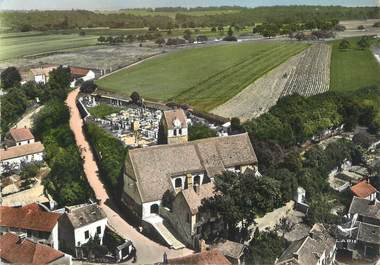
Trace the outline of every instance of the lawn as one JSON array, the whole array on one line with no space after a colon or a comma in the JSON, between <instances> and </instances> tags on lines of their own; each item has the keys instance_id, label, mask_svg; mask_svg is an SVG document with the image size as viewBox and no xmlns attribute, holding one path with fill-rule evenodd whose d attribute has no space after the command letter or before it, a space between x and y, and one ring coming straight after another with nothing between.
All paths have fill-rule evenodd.
<instances>
[{"instance_id":1,"label":"lawn","mask_svg":"<svg viewBox=\"0 0 380 265\"><path fill-rule=\"evenodd\" d=\"M97 41L97 36L80 36L77 34L52 34L30 33L19 33L17 34L4 34L0 35L0 60L12 59L30 55L34 55L42 53L57 51L74 48L96 45Z\"/></svg>"},{"instance_id":2,"label":"lawn","mask_svg":"<svg viewBox=\"0 0 380 265\"><path fill-rule=\"evenodd\" d=\"M359 49L356 44L359 38L350 38L351 49L345 50L339 50L339 41L334 41L332 44L333 48L332 53L330 75L330 89L338 91L349 91L361 88L362 87L376 85L380 86L380 64L377 62L370 49Z\"/></svg>"},{"instance_id":3,"label":"lawn","mask_svg":"<svg viewBox=\"0 0 380 265\"><path fill-rule=\"evenodd\" d=\"M138 91L143 97L153 100L166 101L175 101L179 103L188 103L200 110L208 111L228 100L264 74L307 47L307 44L297 43L275 42L252 42L228 44L209 47L186 49L157 57L146 61L133 67L115 73L96 82L103 89L128 96L134 91Z\"/></svg>"},{"instance_id":4,"label":"lawn","mask_svg":"<svg viewBox=\"0 0 380 265\"><path fill-rule=\"evenodd\" d=\"M104 104L100 104L94 107L88 108L88 110L92 116L99 118L103 118L111 114L120 112L121 109L119 108Z\"/></svg>"}]
</instances>

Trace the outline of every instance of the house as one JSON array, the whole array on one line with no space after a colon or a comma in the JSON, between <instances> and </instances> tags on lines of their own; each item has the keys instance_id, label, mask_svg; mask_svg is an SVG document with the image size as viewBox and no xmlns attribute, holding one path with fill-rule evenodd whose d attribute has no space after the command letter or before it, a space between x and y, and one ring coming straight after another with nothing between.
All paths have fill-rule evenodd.
<instances>
[{"instance_id":1,"label":"house","mask_svg":"<svg viewBox=\"0 0 380 265\"><path fill-rule=\"evenodd\" d=\"M44 161L43 160L44 147L41 142L32 142L29 140L31 143L27 144L23 144L10 147L6 147L0 150L0 168L2 172L6 172L13 169L20 169L21 165L25 163L38 162Z\"/></svg>"},{"instance_id":2,"label":"house","mask_svg":"<svg viewBox=\"0 0 380 265\"><path fill-rule=\"evenodd\" d=\"M204 251L199 253L193 254L187 256L171 259L166 259L166 257L164 254L164 260L162 264L184 265L186 264L191 265L209 265L213 264L222 265L231 265L231 264L227 258L223 256L223 255L220 251L216 250L212 250L208 251Z\"/></svg>"},{"instance_id":3,"label":"house","mask_svg":"<svg viewBox=\"0 0 380 265\"><path fill-rule=\"evenodd\" d=\"M78 80L87 81L95 79L95 73L93 70L85 68L77 67L70 67L71 78L71 82L70 87L75 87L76 84Z\"/></svg>"},{"instance_id":4,"label":"house","mask_svg":"<svg viewBox=\"0 0 380 265\"><path fill-rule=\"evenodd\" d=\"M49 264L70 265L72 264L72 260L71 256L64 253L48 246L40 243L36 243L26 238L20 237L18 235L11 233L6 233L0 236L0 255L2 264L29 264L34 265Z\"/></svg>"},{"instance_id":5,"label":"house","mask_svg":"<svg viewBox=\"0 0 380 265\"><path fill-rule=\"evenodd\" d=\"M380 258L380 204L376 199L370 200L362 198L354 197L349 208L348 216L351 218L349 222L337 227L337 236L339 244L338 247L346 251L350 251L353 255L366 258Z\"/></svg>"},{"instance_id":6,"label":"house","mask_svg":"<svg viewBox=\"0 0 380 265\"><path fill-rule=\"evenodd\" d=\"M53 70L57 68L57 66L46 66L42 67L34 68L30 69L30 70L32 73L35 82L38 83L46 84L48 81L49 77L49 73Z\"/></svg>"},{"instance_id":7,"label":"house","mask_svg":"<svg viewBox=\"0 0 380 265\"><path fill-rule=\"evenodd\" d=\"M228 240L224 240L212 246L212 249L216 249L222 253L232 264L241 264L244 262L243 257L246 247L244 244L239 243Z\"/></svg>"},{"instance_id":8,"label":"house","mask_svg":"<svg viewBox=\"0 0 380 265\"><path fill-rule=\"evenodd\" d=\"M160 123L160 134L161 138L159 140L159 144L173 144L186 143L188 140L188 133L187 118L184 110L179 108L179 109L170 110L164 111Z\"/></svg>"},{"instance_id":9,"label":"house","mask_svg":"<svg viewBox=\"0 0 380 265\"><path fill-rule=\"evenodd\" d=\"M202 185L192 183L193 179L191 174L188 174L186 182L187 187L184 189L178 192L172 204L172 208L170 213L166 213L165 209L161 209L161 213L176 231L181 241L194 248L200 248L201 233L205 231L209 231L215 233L222 231L224 227L220 220L216 219L211 222L209 217L199 214L199 208L202 204L202 200L214 196L214 183L212 182L205 183Z\"/></svg>"},{"instance_id":10,"label":"house","mask_svg":"<svg viewBox=\"0 0 380 265\"><path fill-rule=\"evenodd\" d=\"M65 212L59 221L59 238L61 246L61 249L76 256L80 256L80 247L96 236L99 238L101 245L103 242L103 237L107 222L106 216L102 209L95 203L90 204L83 204L75 206L66 207Z\"/></svg>"},{"instance_id":11,"label":"house","mask_svg":"<svg viewBox=\"0 0 380 265\"><path fill-rule=\"evenodd\" d=\"M168 190L177 193L190 187L197 185L202 189L204 184L211 181L216 175L221 174L226 170L244 173L248 168L257 171L257 159L249 138L248 133L224 137L216 137L178 144L152 146L144 148L129 150L128 156L125 162L124 187L123 201L127 207L143 219L157 213L164 193Z\"/></svg>"},{"instance_id":12,"label":"house","mask_svg":"<svg viewBox=\"0 0 380 265\"><path fill-rule=\"evenodd\" d=\"M11 139L12 137L13 145L21 145L28 144L36 142L35 141L34 137L29 128L11 128L9 132Z\"/></svg>"},{"instance_id":13,"label":"house","mask_svg":"<svg viewBox=\"0 0 380 265\"><path fill-rule=\"evenodd\" d=\"M46 208L35 203L20 207L14 207L0 206L0 233L8 232L12 232L21 236L25 236L34 242L46 244L57 250L59 246L58 237L58 220L62 214L48 211Z\"/></svg>"},{"instance_id":14,"label":"house","mask_svg":"<svg viewBox=\"0 0 380 265\"><path fill-rule=\"evenodd\" d=\"M368 181L364 180L354 185L350 188L353 195L359 198L371 200L375 200L378 192L376 188L371 185Z\"/></svg>"},{"instance_id":15,"label":"house","mask_svg":"<svg viewBox=\"0 0 380 265\"><path fill-rule=\"evenodd\" d=\"M380 226L380 203L376 200L371 200L355 197L353 197L348 213L352 216L356 214L358 215L357 220L360 222L376 225Z\"/></svg>"},{"instance_id":16,"label":"house","mask_svg":"<svg viewBox=\"0 0 380 265\"><path fill-rule=\"evenodd\" d=\"M299 240L293 242L282 254L275 263L275 265L286 265L290 264L299 265L330 265L334 264L335 260L336 246L336 241L329 233L325 227L321 224L315 224L312 228L309 233L309 235Z\"/></svg>"},{"instance_id":17,"label":"house","mask_svg":"<svg viewBox=\"0 0 380 265\"><path fill-rule=\"evenodd\" d=\"M356 250L360 253L367 258L375 258L373 257L380 258L380 226L370 224L361 222L357 222L356 227L358 228L356 232L353 237L356 241Z\"/></svg>"}]
</instances>

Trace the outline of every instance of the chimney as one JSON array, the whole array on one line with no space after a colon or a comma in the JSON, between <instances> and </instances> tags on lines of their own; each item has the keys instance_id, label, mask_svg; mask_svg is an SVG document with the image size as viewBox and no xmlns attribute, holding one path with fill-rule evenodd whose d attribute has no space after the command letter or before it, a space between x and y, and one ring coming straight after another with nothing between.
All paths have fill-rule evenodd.
<instances>
[{"instance_id":1,"label":"chimney","mask_svg":"<svg viewBox=\"0 0 380 265\"><path fill-rule=\"evenodd\" d=\"M193 186L193 182L192 175L190 174L188 174L186 175L187 179L187 188L191 188Z\"/></svg>"},{"instance_id":2,"label":"chimney","mask_svg":"<svg viewBox=\"0 0 380 265\"><path fill-rule=\"evenodd\" d=\"M198 194L199 194L200 188L199 184L195 184L194 187L194 191Z\"/></svg>"}]
</instances>

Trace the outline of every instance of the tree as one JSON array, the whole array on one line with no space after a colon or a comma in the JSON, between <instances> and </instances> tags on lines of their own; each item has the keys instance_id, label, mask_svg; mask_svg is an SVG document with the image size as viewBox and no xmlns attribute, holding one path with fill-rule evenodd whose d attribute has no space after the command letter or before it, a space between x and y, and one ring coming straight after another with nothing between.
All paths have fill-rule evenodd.
<instances>
[{"instance_id":1,"label":"tree","mask_svg":"<svg viewBox=\"0 0 380 265\"><path fill-rule=\"evenodd\" d=\"M268 231L264 231L255 233L255 235L248 247L248 252L245 260L247 264L257 265L268 264L274 264L276 258L280 256L285 250L288 246L287 241L283 238L279 237L276 232L272 231L266 232Z\"/></svg>"},{"instance_id":2,"label":"tree","mask_svg":"<svg viewBox=\"0 0 380 265\"><path fill-rule=\"evenodd\" d=\"M5 70L1 72L1 87L5 89L8 89L15 86L19 85L21 81L21 76L19 72L16 67L11 66L11 67L6 68Z\"/></svg>"},{"instance_id":3,"label":"tree","mask_svg":"<svg viewBox=\"0 0 380 265\"><path fill-rule=\"evenodd\" d=\"M242 127L239 117L238 119L238 117L235 117L231 118L231 131L234 132L239 132L239 133L244 131L243 125Z\"/></svg>"},{"instance_id":4,"label":"tree","mask_svg":"<svg viewBox=\"0 0 380 265\"><path fill-rule=\"evenodd\" d=\"M192 34L191 30L187 29L184 31L183 39L184 38L186 40L190 42L190 41L192 38Z\"/></svg>"},{"instance_id":5,"label":"tree","mask_svg":"<svg viewBox=\"0 0 380 265\"><path fill-rule=\"evenodd\" d=\"M365 49L370 47L370 42L368 37L367 36L364 36L358 41L357 45L358 43L358 45L361 49Z\"/></svg>"},{"instance_id":6,"label":"tree","mask_svg":"<svg viewBox=\"0 0 380 265\"><path fill-rule=\"evenodd\" d=\"M172 209L172 205L175 198L175 193L172 191L168 190L163 194L162 201L162 205L167 208Z\"/></svg>"},{"instance_id":7,"label":"tree","mask_svg":"<svg viewBox=\"0 0 380 265\"><path fill-rule=\"evenodd\" d=\"M86 32L84 31L80 31L79 34L79 36L85 36L86 34Z\"/></svg>"},{"instance_id":8,"label":"tree","mask_svg":"<svg viewBox=\"0 0 380 265\"><path fill-rule=\"evenodd\" d=\"M166 42L164 38L159 38L154 42L160 46L158 47L162 47Z\"/></svg>"},{"instance_id":9,"label":"tree","mask_svg":"<svg viewBox=\"0 0 380 265\"><path fill-rule=\"evenodd\" d=\"M210 128L205 125L199 124L194 124L196 125L189 126L188 130L189 138L190 141L194 141L194 140L212 137L218 136L217 135L216 131Z\"/></svg>"},{"instance_id":10,"label":"tree","mask_svg":"<svg viewBox=\"0 0 380 265\"><path fill-rule=\"evenodd\" d=\"M222 175L215 177L215 191L218 193L213 197L202 202L201 211L211 212L221 217L227 226L228 231L232 237L236 233L237 225L240 224L242 228L239 233L241 234L248 231L248 227L254 223L254 219L259 215L263 215L267 212L271 211L281 205L281 194L278 182L268 177L257 178L253 173L245 174L229 172L222 173Z\"/></svg>"},{"instance_id":11,"label":"tree","mask_svg":"<svg viewBox=\"0 0 380 265\"><path fill-rule=\"evenodd\" d=\"M343 39L339 44L339 49L345 50L350 48L351 44L350 43L347 39Z\"/></svg>"},{"instance_id":12,"label":"tree","mask_svg":"<svg viewBox=\"0 0 380 265\"><path fill-rule=\"evenodd\" d=\"M232 27L229 27L227 34L229 37L232 37L234 32L233 33Z\"/></svg>"},{"instance_id":13,"label":"tree","mask_svg":"<svg viewBox=\"0 0 380 265\"><path fill-rule=\"evenodd\" d=\"M106 38L103 36L99 36L98 41L98 42L102 43L106 42Z\"/></svg>"},{"instance_id":14,"label":"tree","mask_svg":"<svg viewBox=\"0 0 380 265\"><path fill-rule=\"evenodd\" d=\"M366 132L360 132L356 134L355 134L352 139L353 143L357 144L366 149L370 147L370 146L375 140L375 136L372 135Z\"/></svg>"},{"instance_id":15,"label":"tree","mask_svg":"<svg viewBox=\"0 0 380 265\"><path fill-rule=\"evenodd\" d=\"M70 84L71 78L70 68L68 67L59 66L58 68L52 70L49 74L49 79L48 83L51 89L54 90L64 90L68 89Z\"/></svg>"},{"instance_id":16,"label":"tree","mask_svg":"<svg viewBox=\"0 0 380 265\"><path fill-rule=\"evenodd\" d=\"M216 32L217 31L216 27L212 27L211 30L211 32Z\"/></svg>"},{"instance_id":17,"label":"tree","mask_svg":"<svg viewBox=\"0 0 380 265\"><path fill-rule=\"evenodd\" d=\"M83 82L80 87L80 91L83 93L88 93L88 94L92 93L96 90L97 86L94 82L93 80L90 80Z\"/></svg>"},{"instance_id":18,"label":"tree","mask_svg":"<svg viewBox=\"0 0 380 265\"><path fill-rule=\"evenodd\" d=\"M133 103L137 105L140 105L142 103L142 99L138 92L134 91L134 93L133 91L130 97L131 98Z\"/></svg>"}]
</instances>

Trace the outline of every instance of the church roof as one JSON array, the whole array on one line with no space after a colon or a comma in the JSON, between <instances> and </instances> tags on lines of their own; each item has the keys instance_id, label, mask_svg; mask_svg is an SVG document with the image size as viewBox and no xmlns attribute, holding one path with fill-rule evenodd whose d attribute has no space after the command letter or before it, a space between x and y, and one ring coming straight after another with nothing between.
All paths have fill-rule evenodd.
<instances>
[{"instance_id":1,"label":"church roof","mask_svg":"<svg viewBox=\"0 0 380 265\"><path fill-rule=\"evenodd\" d=\"M134 149L129 151L126 161L126 174L137 181L138 188L140 192L142 202L159 201L166 190L172 190L171 177L176 176L185 175L188 173L197 173L206 172L209 177L213 177L224 172L226 168L241 165L249 165L257 163L257 159L249 138L248 133L230 136L209 138L185 143L169 145L162 145L138 149Z\"/></svg>"}]
</instances>

